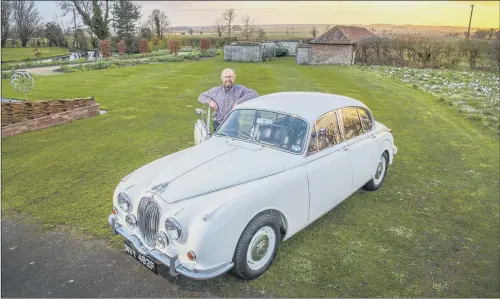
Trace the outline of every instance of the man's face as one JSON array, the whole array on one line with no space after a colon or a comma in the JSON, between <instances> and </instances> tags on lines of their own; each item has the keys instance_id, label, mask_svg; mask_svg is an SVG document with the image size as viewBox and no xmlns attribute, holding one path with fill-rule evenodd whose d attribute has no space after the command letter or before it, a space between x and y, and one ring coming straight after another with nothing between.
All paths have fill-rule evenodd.
<instances>
[{"instance_id":1,"label":"man's face","mask_svg":"<svg viewBox=\"0 0 500 299\"><path fill-rule=\"evenodd\" d=\"M235 79L233 74L229 72L228 73L224 73L222 77L222 80L224 87L229 88L230 88L234 85Z\"/></svg>"}]
</instances>

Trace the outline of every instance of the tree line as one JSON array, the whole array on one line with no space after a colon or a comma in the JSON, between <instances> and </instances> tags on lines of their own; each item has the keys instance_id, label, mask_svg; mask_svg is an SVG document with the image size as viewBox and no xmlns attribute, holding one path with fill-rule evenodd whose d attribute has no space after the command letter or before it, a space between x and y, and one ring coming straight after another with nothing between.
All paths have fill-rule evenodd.
<instances>
[{"instance_id":1,"label":"tree line","mask_svg":"<svg viewBox=\"0 0 500 299\"><path fill-rule=\"evenodd\" d=\"M134 37L149 39L155 36L161 39L164 34L170 31L170 22L166 13L158 9L154 9L143 24L138 24L138 20L142 17L140 5L135 4L129 0L119 0L115 1L107 0L66 0L58 1L58 6L63 12L62 17L69 16L72 21L70 26L65 26L57 20L51 22L43 23L39 12L35 5L35 1L14 0L14 1L1 1L1 21L2 29L1 46L5 47L9 38L15 45L19 39L22 47L27 47L29 41L36 46L50 46L80 48L86 48L89 41L93 48L97 48L100 41L112 39L116 43L123 41L127 47L132 47Z\"/></svg>"},{"instance_id":2,"label":"tree line","mask_svg":"<svg viewBox=\"0 0 500 299\"><path fill-rule=\"evenodd\" d=\"M462 63L466 63L470 69L496 67L500 67L500 39L488 40L476 38L464 39L453 39L429 37L420 35L406 34L389 37L385 37L377 36L363 39L357 44L356 49L355 58L356 62L361 64L382 65L390 65L406 67L433 68L455 68Z\"/></svg>"}]
</instances>

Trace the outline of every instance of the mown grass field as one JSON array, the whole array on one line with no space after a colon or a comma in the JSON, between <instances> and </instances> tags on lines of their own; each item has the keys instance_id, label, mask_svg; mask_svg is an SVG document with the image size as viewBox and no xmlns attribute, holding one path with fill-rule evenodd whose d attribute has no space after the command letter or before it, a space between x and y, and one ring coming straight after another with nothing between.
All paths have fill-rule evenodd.
<instances>
[{"instance_id":1,"label":"mown grass field","mask_svg":"<svg viewBox=\"0 0 500 299\"><path fill-rule=\"evenodd\" d=\"M304 90L337 93L357 98L370 106L377 120L392 128L399 151L382 188L376 192L358 192L332 211L282 245L273 266L260 279L247 283L228 275L209 282L191 282L191 286L205 287L214 285L221 289L250 287L280 296L303 297L500 297L499 196L499 145L497 136L477 123L467 119L429 94L355 68L331 66L296 66L292 58L258 64L226 62L220 56L211 60L168 63L39 77L28 99L51 100L94 95L107 114L44 130L2 139L2 209L4 214L17 213L39 221L46 227L68 227L86 235L107 240L112 244L121 244L110 233L107 218L111 210L111 195L120 179L138 167L160 157L192 145L192 133L198 96L202 91L219 84L220 71L226 67L235 68L237 75L237 82L253 88L260 94L282 91ZM10 98L24 96L12 89L7 80L2 80L2 96Z\"/></svg>"},{"instance_id":2,"label":"mown grass field","mask_svg":"<svg viewBox=\"0 0 500 299\"><path fill-rule=\"evenodd\" d=\"M1 48L1 61L5 62L10 61L24 60L26 59L33 60L38 59L34 55L34 48L30 47L25 48ZM55 56L68 54L69 50L65 48L49 47L39 47L38 49L41 54L40 58L52 57Z\"/></svg>"}]
</instances>

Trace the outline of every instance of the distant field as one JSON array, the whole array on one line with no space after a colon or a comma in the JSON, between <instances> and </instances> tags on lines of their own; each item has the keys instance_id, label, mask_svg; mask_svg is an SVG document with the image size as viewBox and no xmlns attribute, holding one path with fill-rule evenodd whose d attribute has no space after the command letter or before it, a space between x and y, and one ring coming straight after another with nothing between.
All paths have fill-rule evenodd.
<instances>
[{"instance_id":1,"label":"distant field","mask_svg":"<svg viewBox=\"0 0 500 299\"><path fill-rule=\"evenodd\" d=\"M13 61L27 59L37 59L34 55L34 48L27 47L29 48L1 48L1 61L4 62L9 61ZM61 55L68 54L69 50L65 48L47 47L39 47L38 49L41 54L41 58Z\"/></svg>"}]
</instances>

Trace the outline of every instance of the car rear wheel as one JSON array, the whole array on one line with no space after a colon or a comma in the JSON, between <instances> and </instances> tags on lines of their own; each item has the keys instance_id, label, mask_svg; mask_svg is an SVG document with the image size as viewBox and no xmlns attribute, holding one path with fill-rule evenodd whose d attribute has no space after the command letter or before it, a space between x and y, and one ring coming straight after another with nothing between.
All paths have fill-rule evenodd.
<instances>
[{"instance_id":1,"label":"car rear wheel","mask_svg":"<svg viewBox=\"0 0 500 299\"><path fill-rule=\"evenodd\" d=\"M368 182L364 187L364 189L372 191L379 189L382 185L384 181L386 176L389 159L387 152L384 152L381 156L377 164L377 167L375 171L373 179Z\"/></svg>"},{"instance_id":2,"label":"car rear wheel","mask_svg":"<svg viewBox=\"0 0 500 299\"><path fill-rule=\"evenodd\" d=\"M271 212L259 215L253 219L243 232L237 246L234 258L235 265L232 271L237 275L246 280L251 280L258 277L268 270L272 263L279 247L280 239L280 231L278 219Z\"/></svg>"}]
</instances>

